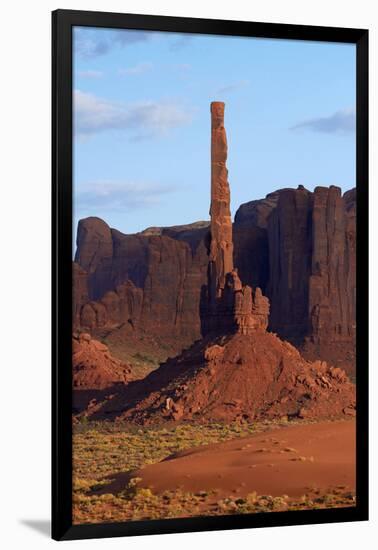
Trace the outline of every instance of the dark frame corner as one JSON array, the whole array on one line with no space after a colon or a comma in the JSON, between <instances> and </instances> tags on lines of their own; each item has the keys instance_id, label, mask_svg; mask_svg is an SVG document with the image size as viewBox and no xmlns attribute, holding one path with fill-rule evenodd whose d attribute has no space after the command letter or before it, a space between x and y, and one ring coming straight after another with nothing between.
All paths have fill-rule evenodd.
<instances>
[{"instance_id":1,"label":"dark frame corner","mask_svg":"<svg viewBox=\"0 0 378 550\"><path fill-rule=\"evenodd\" d=\"M52 13L52 275L52 537L56 540L64 540L182 532L354 521L368 520L368 375L368 333L367 329L368 309L368 30L342 28L153 16L67 10L57 10ZM72 525L72 465L71 372L67 367L71 362L71 300L72 284L71 261L72 221L72 26L87 26L152 30L189 33L230 35L353 43L357 49L356 79L357 83L357 261L359 268L357 272L357 356L359 364L364 365L357 376L357 504L354 508L268 513L215 517L141 521L107 524Z\"/></svg>"}]
</instances>

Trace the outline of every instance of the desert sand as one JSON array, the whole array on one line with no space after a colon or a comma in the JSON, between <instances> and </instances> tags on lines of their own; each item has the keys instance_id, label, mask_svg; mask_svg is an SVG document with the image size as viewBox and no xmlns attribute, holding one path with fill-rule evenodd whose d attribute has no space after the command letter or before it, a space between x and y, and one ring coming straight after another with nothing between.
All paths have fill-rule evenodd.
<instances>
[{"instance_id":1,"label":"desert sand","mask_svg":"<svg viewBox=\"0 0 378 550\"><path fill-rule=\"evenodd\" d=\"M174 454L160 462L132 472L118 474L106 488L107 493L116 493L124 489L131 478L141 478L137 486L149 488L155 493L159 494L167 490L180 490L188 492L214 491L217 499L232 495L243 497L252 492L262 495L298 497L310 493L315 489L323 493L337 487L355 491L355 420L331 422L327 421L311 424L305 424L282 428L240 439L195 448Z\"/></svg>"}]
</instances>

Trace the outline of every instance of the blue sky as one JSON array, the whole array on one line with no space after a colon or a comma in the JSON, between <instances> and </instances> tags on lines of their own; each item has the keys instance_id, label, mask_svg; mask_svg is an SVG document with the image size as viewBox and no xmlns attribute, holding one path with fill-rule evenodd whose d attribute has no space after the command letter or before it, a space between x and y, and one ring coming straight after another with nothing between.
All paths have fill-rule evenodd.
<instances>
[{"instance_id":1,"label":"blue sky","mask_svg":"<svg viewBox=\"0 0 378 550\"><path fill-rule=\"evenodd\" d=\"M229 149L228 164L233 216L239 204L259 198L281 187L296 187L300 184L311 190L318 185L338 185L345 191L355 185L355 45L293 41L85 28L75 27L74 36L74 220L89 216L97 216L122 232L133 233L150 226L168 226L208 219L210 186L210 102L216 100L226 102L225 121Z\"/></svg>"}]
</instances>

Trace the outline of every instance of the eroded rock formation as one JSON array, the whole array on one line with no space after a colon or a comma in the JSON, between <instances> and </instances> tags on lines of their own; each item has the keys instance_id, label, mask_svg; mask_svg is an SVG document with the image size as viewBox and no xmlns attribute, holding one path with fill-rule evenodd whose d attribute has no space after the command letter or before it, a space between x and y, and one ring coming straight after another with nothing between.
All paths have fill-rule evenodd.
<instances>
[{"instance_id":1,"label":"eroded rock formation","mask_svg":"<svg viewBox=\"0 0 378 550\"><path fill-rule=\"evenodd\" d=\"M211 173L210 238L208 272L208 283L204 293L205 304L202 309L203 326L203 333L235 333L248 334L253 331L267 328L269 311L269 300L262 295L260 288L256 288L255 293L250 286L244 286L233 263L233 244L232 225L230 209L230 191L226 164L227 158L227 142L224 124L224 102L212 102L211 107Z\"/></svg>"},{"instance_id":2,"label":"eroded rock formation","mask_svg":"<svg viewBox=\"0 0 378 550\"><path fill-rule=\"evenodd\" d=\"M233 231L235 251L235 263L244 282L249 285L258 285L269 298L271 306L270 329L293 343L310 359L320 358L354 371L355 346L356 232L355 218L356 214L356 201L355 188L342 195L338 187L323 188L318 186L313 193L299 185L298 189L283 189L270 194L264 199L241 205L236 213Z\"/></svg>"},{"instance_id":3,"label":"eroded rock formation","mask_svg":"<svg viewBox=\"0 0 378 550\"><path fill-rule=\"evenodd\" d=\"M249 202L241 205L236 212L233 227L234 253L234 264L237 266L239 274L245 284L253 287L259 286L265 294L269 275L269 246L267 229L269 216L277 205L279 195L281 191L277 191L267 195L266 198Z\"/></svg>"},{"instance_id":4,"label":"eroded rock formation","mask_svg":"<svg viewBox=\"0 0 378 550\"><path fill-rule=\"evenodd\" d=\"M111 330L126 324L136 331L141 331L176 340L182 347L190 344L201 335L201 325L199 313L201 287L206 283L207 253L204 236L208 231L208 226L192 229L169 230L172 237L163 232L150 234L125 235L113 229L105 234L111 238L111 246L95 248L92 261L87 251L93 249L89 245L97 239L97 219L89 218L81 221L81 238L78 242L78 250L74 267L74 285L86 290L74 291L74 327L94 332L105 329ZM111 249L112 255L108 255Z\"/></svg>"},{"instance_id":5,"label":"eroded rock formation","mask_svg":"<svg viewBox=\"0 0 378 550\"><path fill-rule=\"evenodd\" d=\"M340 188L332 186L330 188L318 187L312 193L302 188L280 191L276 208L272 212L268 220L269 276L266 291L271 301L270 329L291 340L311 358L322 357L334 363L348 364L351 368L354 362L355 332L355 204L353 192L342 197Z\"/></svg>"},{"instance_id":6,"label":"eroded rock formation","mask_svg":"<svg viewBox=\"0 0 378 550\"><path fill-rule=\"evenodd\" d=\"M205 338L177 357L169 360L143 380L135 382L116 393L109 399L98 406L91 415L92 419L106 418L127 420L140 424L158 424L165 420L172 421L220 421L224 422L286 417L291 418L347 417L355 415L355 387L342 369L332 367L321 361L310 362L305 360L294 346L265 331L255 331L248 336L237 334L215 338Z\"/></svg>"},{"instance_id":7,"label":"eroded rock formation","mask_svg":"<svg viewBox=\"0 0 378 550\"><path fill-rule=\"evenodd\" d=\"M210 213L211 223L210 227L211 233L211 239L209 255L209 296L210 302L213 306L217 298L221 296L221 292L225 288L226 276L233 268L233 249L232 226L230 207L230 192L228 180L228 171L226 166L227 154L227 140L224 125L224 102L212 102L211 107L211 198Z\"/></svg>"},{"instance_id":8,"label":"eroded rock formation","mask_svg":"<svg viewBox=\"0 0 378 550\"><path fill-rule=\"evenodd\" d=\"M84 333L79 334L74 333L72 341L73 353L73 388L82 390L95 389L101 389L110 387L114 384L119 383L126 384L131 378L131 371L130 367L112 356L107 346L100 342L91 338L90 334Z\"/></svg>"},{"instance_id":9,"label":"eroded rock formation","mask_svg":"<svg viewBox=\"0 0 378 550\"><path fill-rule=\"evenodd\" d=\"M118 323L127 316L134 327L143 322L155 330L163 330L172 327L171 312L183 311L181 303L188 269L202 243L208 264L207 284L201 286L201 309L204 337L141 380L120 388L105 400L94 403L87 413L91 418L124 419L143 424L172 420L207 420L224 421L287 417L299 418L355 414L355 388L342 369L332 367L323 361L310 362L290 343L267 331L269 316L269 301L259 288L243 284L233 261L233 243L230 213L230 191L227 179L227 144L223 121L224 105L217 102L211 105L212 118L210 240L202 239L195 250L185 240L176 240L151 230L143 238L143 246L148 242L149 261L143 291L129 280L106 293L100 301L84 305L80 311L86 322L109 323L110 318ZM326 329L331 330L339 317L329 322L329 307L342 308L340 299L331 282L339 289L346 270L341 257L352 252L352 238L345 244L345 205L339 190L316 188L314 195L301 187L296 190L284 190L273 195L262 204L251 208L257 222L265 232L269 250L269 268L265 285L273 298L275 307L270 325L282 323L280 330L303 340L313 335L312 343ZM173 294L176 306L174 310L167 291L167 277L178 261L185 267L174 274L173 280L181 282ZM353 218L352 197L347 196L348 221ZM171 250L169 257L164 258L164 248ZM151 254L157 244L159 253ZM86 267L90 272L92 259ZM153 304L159 304L154 314ZM113 242L113 255L117 249Z\"/></svg>"},{"instance_id":10,"label":"eroded rock formation","mask_svg":"<svg viewBox=\"0 0 378 550\"><path fill-rule=\"evenodd\" d=\"M84 305L88 303L89 299L88 286L88 274L80 265L73 261L72 268L72 293L73 309L72 313L73 317L72 321L73 323L73 327L79 327L81 324L82 309Z\"/></svg>"},{"instance_id":11,"label":"eroded rock formation","mask_svg":"<svg viewBox=\"0 0 378 550\"><path fill-rule=\"evenodd\" d=\"M287 189L279 193L277 204L269 217L267 226L268 234L269 258L269 277L266 291L271 301L271 306L270 328L285 338L295 335L301 340L308 331L308 285L310 264L309 253L311 249L311 216L312 194L304 189Z\"/></svg>"},{"instance_id":12,"label":"eroded rock formation","mask_svg":"<svg viewBox=\"0 0 378 550\"><path fill-rule=\"evenodd\" d=\"M355 190L348 191L341 199L338 189L319 188L313 193L303 189L285 189L269 194L266 198L241 205L236 214L233 226L234 264L243 283L253 288L259 287L271 301L270 328L279 335L293 342L311 359L320 358L353 369L355 341L356 229L355 224L356 209ZM126 324L138 330L143 329L152 334L162 334L162 323L149 323L148 308L159 319L163 301L168 314L165 319L166 333L172 334L180 345L188 345L201 336L200 302L207 284L208 242L209 226L208 222L173 228L154 228L137 235L124 235L114 229L104 232L104 238L111 234L112 246L99 246L91 261L87 252L99 234L97 222L90 218L81 221L82 231L73 272L74 326L95 332L99 328L109 329ZM321 193L338 195L339 199L325 200L328 221L313 215L313 205L319 203ZM176 242L184 261L179 263L171 240ZM325 244L315 246L317 260L313 259L313 239L318 243L323 240ZM149 307L139 308L138 304L144 302L145 294ZM322 275L315 268L320 259ZM333 257L328 267L328 249ZM329 294L327 280L334 290ZM175 293L183 298L175 300ZM152 291L160 287L162 292ZM165 288L167 296L161 296ZM301 235L296 231L300 225ZM107 255L111 248L112 256Z\"/></svg>"},{"instance_id":13,"label":"eroded rock formation","mask_svg":"<svg viewBox=\"0 0 378 550\"><path fill-rule=\"evenodd\" d=\"M267 305L264 296L270 300L269 329L293 343L310 359L320 358L353 370L355 351L356 232L355 226L356 206L355 189L341 195L340 189L317 187L313 193L301 187L297 189L284 189L271 193L264 199L249 202L239 207L232 226L229 207L230 191L227 178L227 140L223 122L224 104L212 104L212 171L211 222L199 222L185 226L147 229L137 235L124 235L98 218L89 218L79 221L77 247L73 272L73 326L97 334L122 328L142 338L147 334L171 340L177 352L208 332L253 330L260 311L260 326L266 326ZM248 317L251 300L254 319Z\"/></svg>"},{"instance_id":14,"label":"eroded rock formation","mask_svg":"<svg viewBox=\"0 0 378 550\"><path fill-rule=\"evenodd\" d=\"M347 210L339 188L333 186L329 188L319 187L315 189L312 216L312 252L311 273L309 281L309 292L310 340L316 344L320 344L325 337L331 337L332 341L343 341L354 337L355 321L355 241L351 232L347 232Z\"/></svg>"}]
</instances>

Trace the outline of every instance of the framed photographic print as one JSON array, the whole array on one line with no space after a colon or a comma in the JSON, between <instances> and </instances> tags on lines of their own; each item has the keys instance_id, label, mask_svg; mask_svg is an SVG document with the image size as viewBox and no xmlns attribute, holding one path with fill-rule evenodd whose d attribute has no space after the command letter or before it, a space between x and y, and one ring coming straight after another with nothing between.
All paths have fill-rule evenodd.
<instances>
[{"instance_id":1,"label":"framed photographic print","mask_svg":"<svg viewBox=\"0 0 378 550\"><path fill-rule=\"evenodd\" d=\"M368 151L368 30L57 10L53 15L53 534L56 540L363 520L368 519L368 283L367 279Z\"/></svg>"}]
</instances>

